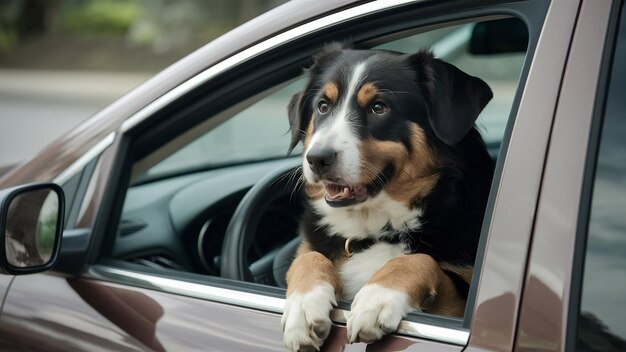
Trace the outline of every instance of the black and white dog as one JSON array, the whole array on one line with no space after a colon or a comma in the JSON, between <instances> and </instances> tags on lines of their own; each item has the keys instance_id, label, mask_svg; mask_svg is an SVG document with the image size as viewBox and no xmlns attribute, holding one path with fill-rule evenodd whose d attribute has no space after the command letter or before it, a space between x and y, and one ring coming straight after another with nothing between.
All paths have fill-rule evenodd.
<instances>
[{"instance_id":1,"label":"black and white dog","mask_svg":"<svg viewBox=\"0 0 626 352\"><path fill-rule=\"evenodd\" d=\"M396 330L402 317L414 310L453 316L463 315L483 218L493 173L493 165L474 123L479 114L492 97L492 91L486 83L425 52L409 55L386 51L346 50L335 44L315 55L313 66L308 70L310 78L305 90L293 96L288 109L292 135L291 150L301 141L304 145L303 170L308 206L301 224L302 243L287 275L288 288L286 304L282 320L285 346L291 350L319 349L328 335L331 327L330 313L338 298L353 299L347 325L348 342L372 342Z\"/></svg>"}]
</instances>

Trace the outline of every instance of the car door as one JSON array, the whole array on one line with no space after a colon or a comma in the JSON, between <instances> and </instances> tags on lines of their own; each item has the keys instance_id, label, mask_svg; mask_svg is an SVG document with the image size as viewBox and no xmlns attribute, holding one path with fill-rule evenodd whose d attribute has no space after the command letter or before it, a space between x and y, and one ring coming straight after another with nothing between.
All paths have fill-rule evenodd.
<instances>
[{"instance_id":1,"label":"car door","mask_svg":"<svg viewBox=\"0 0 626 352\"><path fill-rule=\"evenodd\" d=\"M68 235L68 243L83 244L61 260L58 272L17 278L9 292L0 322L0 331L7 348L102 350L152 349L157 350L282 350L280 318L284 301L284 290L255 283L245 283L158 266L127 263L113 254L121 238L121 216L136 160L132 156L144 149L146 155L186 132L252 97L295 78L314 52L326 41L351 39L359 45L370 47L415 33L467 23L514 17L522 19L528 31L528 47L522 63L519 83L514 87L501 142L495 152L498 156L497 169L481 241L481 247L465 317L460 319L413 314L401 323L400 332L371 346L373 350L458 351L468 344L475 348L506 350L513 348L523 278L552 120L578 9L578 1L544 1L532 0L501 4L473 1L447 4L407 1L374 2L352 7L287 30L274 37L251 46L193 77L126 120L97 159L76 204L76 229ZM365 344L346 345L345 317L347 308L343 305L332 314L335 325L325 349L364 350ZM80 229L87 229L91 237L82 243Z\"/></svg>"}]
</instances>

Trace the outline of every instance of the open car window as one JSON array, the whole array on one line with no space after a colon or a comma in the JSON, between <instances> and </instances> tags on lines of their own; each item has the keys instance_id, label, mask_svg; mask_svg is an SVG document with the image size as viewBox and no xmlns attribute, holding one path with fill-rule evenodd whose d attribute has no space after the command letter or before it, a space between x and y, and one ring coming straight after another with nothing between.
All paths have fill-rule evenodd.
<instances>
[{"instance_id":1,"label":"open car window","mask_svg":"<svg viewBox=\"0 0 626 352\"><path fill-rule=\"evenodd\" d=\"M144 181L154 178L161 178L170 174L177 174L202 169L212 169L220 167L272 159L283 158L286 154L286 147L290 139L288 122L286 117L287 103L293 94L301 90L305 83L304 79L298 79L294 82L290 82L285 86L281 85L259 95L256 102L231 116L226 116L224 121L214 126L205 124L200 125L170 143L182 145L179 149L175 147L166 149L174 152L170 155L163 153L160 160L158 152L152 154L157 157L156 164L136 177Z\"/></svg>"},{"instance_id":2,"label":"open car window","mask_svg":"<svg viewBox=\"0 0 626 352\"><path fill-rule=\"evenodd\" d=\"M504 52L483 52L478 48L472 48L478 44L472 42L472 36L474 32L484 30L479 23L469 23L434 30L380 45L379 48L407 53L412 53L418 48L431 51L438 57L456 66L468 74L481 78L490 86L494 93L493 98L480 114L476 124L486 144L492 151L496 151L501 144L506 126L518 85L526 53L526 47L518 47L507 50L503 49ZM523 23L516 19L507 19L509 29L517 36L527 36L526 29Z\"/></svg>"},{"instance_id":3,"label":"open car window","mask_svg":"<svg viewBox=\"0 0 626 352\"><path fill-rule=\"evenodd\" d=\"M298 77L257 94L213 116L158 148L133 164L133 175L123 208L119 239L114 246L113 256L139 263L157 262L180 270L218 276L220 271L219 264L224 234L238 201L246 189L268 172L275 168L286 155L290 139L287 106L291 97L303 88L307 77ZM473 54L469 48L476 22L442 28L394 40L376 48L410 53L419 50L432 50L435 54L470 74L484 79L492 88L494 97L481 114L476 124L488 146L495 162L513 102L525 56L525 51ZM297 234L297 221L299 209L292 198L278 201L258 230L259 243L252 245L256 252L251 258L266 261ZM173 224L167 228L159 227L157 237L144 242L132 239L141 237L142 229L135 225L140 221L149 229L159 217L158 211L169 213ZM278 285L275 280L261 281L272 286ZM184 189L196 187L196 191L188 195ZM283 235L271 228L282 222L279 227ZM179 241L173 249L170 245Z\"/></svg>"},{"instance_id":4,"label":"open car window","mask_svg":"<svg viewBox=\"0 0 626 352\"><path fill-rule=\"evenodd\" d=\"M287 106L292 96L303 88L306 74L263 91L205 120L133 163L133 174L123 207L119 241L114 244L113 256L137 263L163 265L185 271L218 276L225 231L239 201L247 189L267 173L280 166L288 148L290 139ZM488 146L495 163L509 117L525 56L525 50L474 53L470 50L472 37L477 28L477 23L466 23L399 38L380 45L376 48L408 53L424 50L431 50L440 57L470 74L484 79L492 88L494 97L481 114L476 124ZM256 270L272 271L271 262L280 249L296 237L301 207L291 194L275 202L260 223L250 259ZM261 272L255 276L255 281L277 287L279 280ZM298 155L290 164L295 165L300 162ZM171 220L172 224L163 224L163 218Z\"/></svg>"},{"instance_id":5,"label":"open car window","mask_svg":"<svg viewBox=\"0 0 626 352\"><path fill-rule=\"evenodd\" d=\"M162 178L168 175L186 173L202 169L212 169L225 166L285 157L290 138L288 131L289 127L286 116L286 108L290 98L304 88L305 78L298 78L260 94L239 111L228 111L232 116L219 117L220 123L201 124L145 158L149 163L134 173L135 179L143 182L156 178ZM433 30L386 43L375 48L410 53L419 50L430 50L438 57L458 67L462 70L487 82L494 92L493 99L482 112L476 124L491 152L495 154L500 146L517 87L525 56L525 47L507 50L503 53L475 53L471 42L473 33L481 30L475 22ZM523 23L510 19L513 32L524 30ZM301 146L299 145L293 154L299 154Z\"/></svg>"}]
</instances>

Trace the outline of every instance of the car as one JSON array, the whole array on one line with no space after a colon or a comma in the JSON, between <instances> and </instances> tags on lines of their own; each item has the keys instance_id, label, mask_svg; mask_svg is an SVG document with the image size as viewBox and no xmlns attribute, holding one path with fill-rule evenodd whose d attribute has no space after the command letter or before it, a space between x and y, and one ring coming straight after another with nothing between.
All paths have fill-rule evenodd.
<instances>
[{"instance_id":1,"label":"car","mask_svg":"<svg viewBox=\"0 0 626 352\"><path fill-rule=\"evenodd\" d=\"M525 350L626 350L625 219L623 210L626 202L625 117L626 8L621 0L420 1L416 0L361 1L339 0L321 1L290 1L220 37L155 76L0 178L0 269L0 335L1 350L218 350L241 351L284 350L280 320L285 301L284 276L298 243L297 224L302 207L293 170L301 161L298 150L286 157L289 141L286 109L289 98L303 86L303 72L314 53L329 42L352 42L355 47L414 52L426 46L440 57L485 80L494 91L494 97L477 122L496 165L471 286L463 319L414 312L401 321L398 331L373 344L347 344L345 324L351 302L341 302L332 313L333 328L323 350L492 351Z\"/></svg>"}]
</instances>

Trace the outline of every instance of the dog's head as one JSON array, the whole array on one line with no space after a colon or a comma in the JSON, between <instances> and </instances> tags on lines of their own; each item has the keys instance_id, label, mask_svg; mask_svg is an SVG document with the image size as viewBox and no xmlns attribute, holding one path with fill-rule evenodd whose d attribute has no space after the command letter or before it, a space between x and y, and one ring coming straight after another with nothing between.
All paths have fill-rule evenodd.
<instances>
[{"instance_id":1,"label":"dog's head","mask_svg":"<svg viewBox=\"0 0 626 352\"><path fill-rule=\"evenodd\" d=\"M486 82L463 72L454 66L435 58L429 51L410 55L384 51L346 50L336 45L327 48L315 56L313 66L308 70L310 78L305 90L293 96L288 108L292 137L290 151L302 140L304 145L303 170L310 197L324 198L331 207L355 206L377 196L384 189L394 198L409 199L422 189L435 186L428 177L434 175L439 165L438 155L456 146L471 130L479 114L492 97L492 93ZM423 180L418 186L416 180Z\"/></svg>"}]
</instances>

